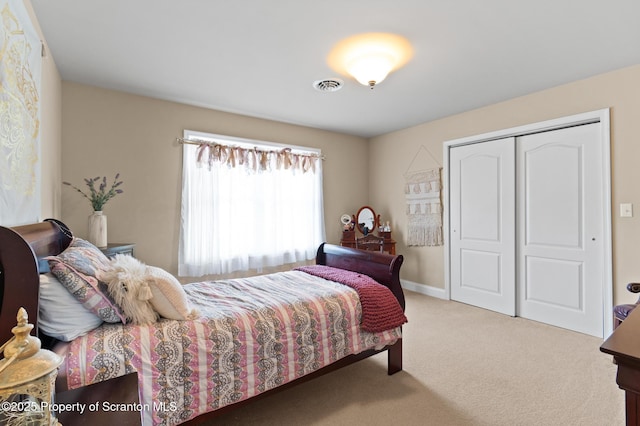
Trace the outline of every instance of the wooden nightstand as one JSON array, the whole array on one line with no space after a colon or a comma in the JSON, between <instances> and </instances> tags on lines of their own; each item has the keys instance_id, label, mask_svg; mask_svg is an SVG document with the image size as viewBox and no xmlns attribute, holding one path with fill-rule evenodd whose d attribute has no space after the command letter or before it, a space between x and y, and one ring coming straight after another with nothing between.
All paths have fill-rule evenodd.
<instances>
[{"instance_id":1,"label":"wooden nightstand","mask_svg":"<svg viewBox=\"0 0 640 426\"><path fill-rule=\"evenodd\" d=\"M108 258L112 258L117 254L134 255L134 250L135 244L131 243L108 243L106 247L100 248L100 249Z\"/></svg>"},{"instance_id":2,"label":"wooden nightstand","mask_svg":"<svg viewBox=\"0 0 640 426\"><path fill-rule=\"evenodd\" d=\"M139 402L138 383L137 373L131 373L126 375L72 390L56 393L55 398L55 404L77 404L67 406L70 410L57 413L57 417L60 423L65 426L84 425L98 426L105 425L141 425L141 406ZM84 407L82 414L79 407Z\"/></svg>"}]
</instances>

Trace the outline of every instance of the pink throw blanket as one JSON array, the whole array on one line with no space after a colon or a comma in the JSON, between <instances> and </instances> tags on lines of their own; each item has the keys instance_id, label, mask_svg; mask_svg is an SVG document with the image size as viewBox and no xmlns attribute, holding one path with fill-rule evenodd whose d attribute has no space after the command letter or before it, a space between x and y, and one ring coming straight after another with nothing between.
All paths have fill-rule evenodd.
<instances>
[{"instance_id":1,"label":"pink throw blanket","mask_svg":"<svg viewBox=\"0 0 640 426\"><path fill-rule=\"evenodd\" d=\"M297 270L346 285L352 288L358 293L362 308L361 328L366 331L373 332L380 332L400 326L408 321L399 303L389 288L379 283L367 275L322 265L311 265L294 268Z\"/></svg>"}]
</instances>

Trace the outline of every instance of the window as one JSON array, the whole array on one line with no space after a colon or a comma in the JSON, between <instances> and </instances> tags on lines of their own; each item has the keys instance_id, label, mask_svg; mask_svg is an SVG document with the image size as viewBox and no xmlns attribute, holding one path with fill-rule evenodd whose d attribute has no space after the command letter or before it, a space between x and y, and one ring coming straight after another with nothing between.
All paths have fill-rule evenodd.
<instances>
[{"instance_id":1,"label":"window","mask_svg":"<svg viewBox=\"0 0 640 426\"><path fill-rule=\"evenodd\" d=\"M313 259L319 246L325 239L323 211L322 166L319 151L292 149L283 152L283 146L222 136L185 131L185 142L183 146L183 169L181 223L179 250L179 276L198 276L264 268Z\"/></svg>"}]
</instances>

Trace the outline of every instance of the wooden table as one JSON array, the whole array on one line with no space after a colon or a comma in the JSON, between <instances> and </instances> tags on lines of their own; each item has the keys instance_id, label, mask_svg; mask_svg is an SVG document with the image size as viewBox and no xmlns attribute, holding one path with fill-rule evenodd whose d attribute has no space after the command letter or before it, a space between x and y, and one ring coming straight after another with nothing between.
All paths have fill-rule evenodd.
<instances>
[{"instance_id":1,"label":"wooden table","mask_svg":"<svg viewBox=\"0 0 640 426\"><path fill-rule=\"evenodd\" d=\"M640 424L640 307L630 313L627 319L623 321L621 325L617 327L612 335L601 345L600 350L605 353L613 355L618 367L616 381L620 388L625 391L626 424L635 426Z\"/></svg>"}]
</instances>

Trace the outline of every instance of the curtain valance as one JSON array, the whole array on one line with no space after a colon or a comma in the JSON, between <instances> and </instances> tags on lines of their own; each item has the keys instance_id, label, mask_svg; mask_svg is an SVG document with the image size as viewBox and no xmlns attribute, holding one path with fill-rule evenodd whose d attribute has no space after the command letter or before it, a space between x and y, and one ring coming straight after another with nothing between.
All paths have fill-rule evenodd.
<instances>
[{"instance_id":1,"label":"curtain valance","mask_svg":"<svg viewBox=\"0 0 640 426\"><path fill-rule=\"evenodd\" d=\"M310 171L315 174L318 161L324 158L320 155L315 153L294 153L291 148L284 148L279 150L258 148L259 147L248 148L208 141L188 139L177 139L181 143L197 145L196 156L196 161L199 166L205 165L210 169L216 162L231 167L243 167L250 171L257 172L272 169L298 169L304 172Z\"/></svg>"}]
</instances>

